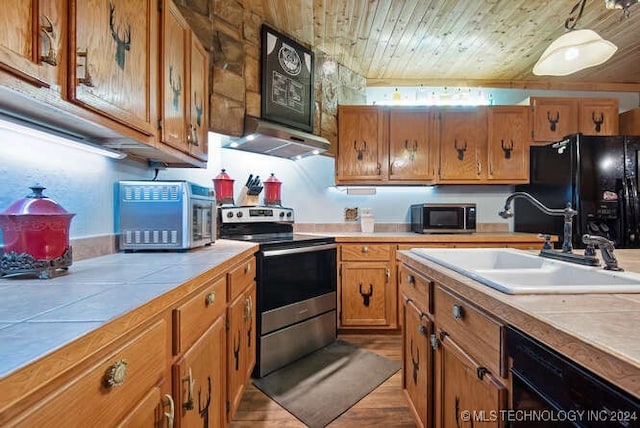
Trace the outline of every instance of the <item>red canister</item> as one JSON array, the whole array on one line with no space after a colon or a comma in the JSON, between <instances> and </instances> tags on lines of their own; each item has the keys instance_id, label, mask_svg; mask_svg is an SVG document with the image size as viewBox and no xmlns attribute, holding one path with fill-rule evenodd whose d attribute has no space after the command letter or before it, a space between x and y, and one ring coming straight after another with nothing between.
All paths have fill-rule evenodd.
<instances>
[{"instance_id":1,"label":"red canister","mask_svg":"<svg viewBox=\"0 0 640 428\"><path fill-rule=\"evenodd\" d=\"M269 178L263 182L265 191L264 202L265 206L281 206L281 183L272 172Z\"/></svg>"},{"instance_id":2,"label":"red canister","mask_svg":"<svg viewBox=\"0 0 640 428\"><path fill-rule=\"evenodd\" d=\"M75 214L69 213L55 201L43 195L44 186L36 185L31 187L32 193L13 204L0 215L0 229L2 229L4 245L2 259L0 259L0 276L19 274L38 274L40 278L46 279L53 275L60 270L66 270L72 263L72 254L69 242L69 232L71 220Z\"/></svg>"},{"instance_id":3,"label":"red canister","mask_svg":"<svg viewBox=\"0 0 640 428\"><path fill-rule=\"evenodd\" d=\"M233 205L234 203L233 187L234 181L226 172L225 169L222 169L220 174L216 176L213 180L217 203L220 205L227 204Z\"/></svg>"}]
</instances>

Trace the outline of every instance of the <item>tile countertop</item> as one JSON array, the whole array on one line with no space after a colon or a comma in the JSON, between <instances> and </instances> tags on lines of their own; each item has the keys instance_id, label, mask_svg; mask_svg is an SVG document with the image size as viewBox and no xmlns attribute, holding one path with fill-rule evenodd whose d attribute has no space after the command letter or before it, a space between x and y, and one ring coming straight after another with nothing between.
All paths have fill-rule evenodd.
<instances>
[{"instance_id":1,"label":"tile countertop","mask_svg":"<svg viewBox=\"0 0 640 428\"><path fill-rule=\"evenodd\" d=\"M213 245L184 252L154 252L120 253L74 262L67 274L46 280L19 278L0 278L0 379L14 371L98 328L110 321L154 299L177 288L182 284L210 270L228 268L227 263L236 256L253 254L257 249L256 244L237 241L217 240ZM182 298L180 293L176 293L176 299Z\"/></svg>"},{"instance_id":2,"label":"tile countertop","mask_svg":"<svg viewBox=\"0 0 640 428\"><path fill-rule=\"evenodd\" d=\"M359 242L363 241L389 243L421 242L428 243L454 243L495 242L499 243L506 242L524 242L539 243L542 245L543 239L536 234L530 233L508 232L483 232L469 233L447 234L423 234L411 232L376 232L372 233L352 232L300 232L301 234L310 235L314 235L331 236L335 237L337 242ZM555 235L551 240L555 240Z\"/></svg>"},{"instance_id":3,"label":"tile countertop","mask_svg":"<svg viewBox=\"0 0 640 428\"><path fill-rule=\"evenodd\" d=\"M406 251L400 251L398 258L422 270L438 282L447 279L448 288L473 302L489 313L518 328L634 395L640 398L640 294L524 295L508 295L485 286L451 270ZM621 267L628 271L640 273L640 249L616 249L615 254Z\"/></svg>"}]
</instances>

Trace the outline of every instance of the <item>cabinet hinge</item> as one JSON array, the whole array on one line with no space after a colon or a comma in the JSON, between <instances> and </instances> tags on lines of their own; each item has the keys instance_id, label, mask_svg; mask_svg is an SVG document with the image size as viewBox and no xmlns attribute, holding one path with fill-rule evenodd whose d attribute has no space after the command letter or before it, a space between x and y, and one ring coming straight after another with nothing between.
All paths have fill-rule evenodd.
<instances>
[{"instance_id":1,"label":"cabinet hinge","mask_svg":"<svg viewBox=\"0 0 640 428\"><path fill-rule=\"evenodd\" d=\"M158 126L157 124L158 128L156 129L161 130L163 126L163 122L162 119L159 119L158 122Z\"/></svg>"},{"instance_id":2,"label":"cabinet hinge","mask_svg":"<svg viewBox=\"0 0 640 428\"><path fill-rule=\"evenodd\" d=\"M225 320L225 329L228 331L230 327L229 319L227 317Z\"/></svg>"},{"instance_id":3,"label":"cabinet hinge","mask_svg":"<svg viewBox=\"0 0 640 428\"><path fill-rule=\"evenodd\" d=\"M163 10L163 6L162 4L163 0L158 0L158 5L157 3L158 9L158 10L161 14Z\"/></svg>"},{"instance_id":4,"label":"cabinet hinge","mask_svg":"<svg viewBox=\"0 0 640 428\"><path fill-rule=\"evenodd\" d=\"M342 265L340 265L339 268L339 273L338 273L341 278L342 274Z\"/></svg>"},{"instance_id":5,"label":"cabinet hinge","mask_svg":"<svg viewBox=\"0 0 640 428\"><path fill-rule=\"evenodd\" d=\"M429 338L432 349L435 350L438 348L439 342L439 341L436 335L435 334L431 334Z\"/></svg>"},{"instance_id":6,"label":"cabinet hinge","mask_svg":"<svg viewBox=\"0 0 640 428\"><path fill-rule=\"evenodd\" d=\"M226 408L226 413L228 414L230 410L230 403L227 399L225 406Z\"/></svg>"},{"instance_id":7,"label":"cabinet hinge","mask_svg":"<svg viewBox=\"0 0 640 428\"><path fill-rule=\"evenodd\" d=\"M489 373L489 370L484 367L477 367L476 372L477 370L477 376L479 380L482 380L485 374Z\"/></svg>"}]
</instances>

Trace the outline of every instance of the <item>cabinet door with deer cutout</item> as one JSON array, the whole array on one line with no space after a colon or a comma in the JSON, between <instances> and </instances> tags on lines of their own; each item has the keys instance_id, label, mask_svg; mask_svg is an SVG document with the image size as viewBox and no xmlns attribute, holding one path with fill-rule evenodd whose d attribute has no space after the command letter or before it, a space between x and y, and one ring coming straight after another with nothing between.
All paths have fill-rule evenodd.
<instances>
[{"instance_id":1,"label":"cabinet door with deer cutout","mask_svg":"<svg viewBox=\"0 0 640 428\"><path fill-rule=\"evenodd\" d=\"M108 117L128 127L147 135L153 135L157 126L155 91L157 80L157 3L151 0L138 0L134 2L126 0L70 0L70 50L69 73L70 77L69 97L74 102Z\"/></svg>"}]
</instances>

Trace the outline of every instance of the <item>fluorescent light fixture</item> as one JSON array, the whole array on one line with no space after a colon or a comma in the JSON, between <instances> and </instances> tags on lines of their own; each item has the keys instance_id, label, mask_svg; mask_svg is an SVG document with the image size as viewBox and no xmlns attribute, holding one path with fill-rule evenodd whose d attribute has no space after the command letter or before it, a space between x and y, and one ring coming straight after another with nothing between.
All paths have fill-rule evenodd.
<instances>
[{"instance_id":1,"label":"fluorescent light fixture","mask_svg":"<svg viewBox=\"0 0 640 428\"><path fill-rule=\"evenodd\" d=\"M347 195L374 195L378 192L376 192L376 188L347 188Z\"/></svg>"},{"instance_id":2,"label":"fluorescent light fixture","mask_svg":"<svg viewBox=\"0 0 640 428\"><path fill-rule=\"evenodd\" d=\"M30 123L26 124L18 123L19 119L2 115L0 118L0 128L22 134L23 135L52 142L58 144L92 153L97 154L115 159L122 159L126 157L126 153L109 149L90 142L85 140L79 140L71 139L73 135L58 135L51 130L45 128L41 129L37 129L35 124Z\"/></svg>"},{"instance_id":3,"label":"fluorescent light fixture","mask_svg":"<svg viewBox=\"0 0 640 428\"><path fill-rule=\"evenodd\" d=\"M558 38L545 50L533 69L534 75L542 75L563 76L571 74L586 68L592 67L606 62L617 50L617 46L610 42L601 38L596 32L586 29L569 31Z\"/></svg>"}]
</instances>

